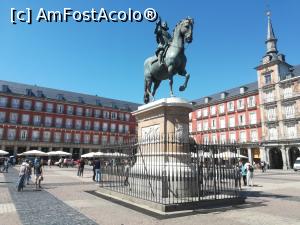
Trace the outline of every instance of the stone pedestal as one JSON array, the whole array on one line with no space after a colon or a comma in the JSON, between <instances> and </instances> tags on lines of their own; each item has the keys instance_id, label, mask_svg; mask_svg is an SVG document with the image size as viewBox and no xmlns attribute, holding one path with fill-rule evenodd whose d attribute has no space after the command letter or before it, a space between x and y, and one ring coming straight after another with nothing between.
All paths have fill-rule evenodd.
<instances>
[{"instance_id":1,"label":"stone pedestal","mask_svg":"<svg viewBox=\"0 0 300 225\"><path fill-rule=\"evenodd\" d=\"M134 165L131 169L131 173L141 175L149 181L148 187L152 190L156 190L154 194L166 198L173 196L184 197L190 196L195 193L196 185L193 181L195 177L195 168L191 168L190 164L191 160L189 136L189 114L192 110L193 106L187 101L181 98L174 97L161 99L139 107L133 114L136 118L138 125L138 147L136 157L136 161Z\"/></svg>"}]
</instances>

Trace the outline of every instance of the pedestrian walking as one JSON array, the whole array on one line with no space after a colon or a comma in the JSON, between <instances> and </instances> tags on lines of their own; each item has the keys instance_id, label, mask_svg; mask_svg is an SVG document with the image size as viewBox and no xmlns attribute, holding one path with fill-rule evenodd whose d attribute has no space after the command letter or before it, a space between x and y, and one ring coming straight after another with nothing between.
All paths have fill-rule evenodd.
<instances>
[{"instance_id":1,"label":"pedestrian walking","mask_svg":"<svg viewBox=\"0 0 300 225\"><path fill-rule=\"evenodd\" d=\"M85 163L84 159L82 157L79 162L78 169L78 174L76 175L80 176L83 176L84 169Z\"/></svg>"},{"instance_id":2,"label":"pedestrian walking","mask_svg":"<svg viewBox=\"0 0 300 225\"><path fill-rule=\"evenodd\" d=\"M96 159L95 162L95 168L96 178L96 182L100 182L101 180L101 164L99 159Z\"/></svg>"},{"instance_id":3,"label":"pedestrian walking","mask_svg":"<svg viewBox=\"0 0 300 225\"><path fill-rule=\"evenodd\" d=\"M128 186L129 185L130 187L129 180L129 175L130 169L130 165L128 161L125 161L124 172L125 179L124 180L124 186Z\"/></svg>"},{"instance_id":4,"label":"pedestrian walking","mask_svg":"<svg viewBox=\"0 0 300 225\"><path fill-rule=\"evenodd\" d=\"M260 164L262 173L265 172L265 162L263 161L262 160Z\"/></svg>"},{"instance_id":5,"label":"pedestrian walking","mask_svg":"<svg viewBox=\"0 0 300 225\"><path fill-rule=\"evenodd\" d=\"M241 170L243 181L243 185L246 186L247 184L247 169L246 164L244 164L241 166Z\"/></svg>"},{"instance_id":6,"label":"pedestrian walking","mask_svg":"<svg viewBox=\"0 0 300 225\"><path fill-rule=\"evenodd\" d=\"M22 190L23 190L24 186L25 186L24 184L25 180L25 176L27 167L26 162L23 162L20 167L19 172L19 176L17 184L17 190L18 192Z\"/></svg>"},{"instance_id":7,"label":"pedestrian walking","mask_svg":"<svg viewBox=\"0 0 300 225\"><path fill-rule=\"evenodd\" d=\"M241 189L241 168L239 164L238 163L235 167L235 188L237 188Z\"/></svg>"},{"instance_id":8,"label":"pedestrian walking","mask_svg":"<svg viewBox=\"0 0 300 225\"><path fill-rule=\"evenodd\" d=\"M253 179L254 167L248 162L247 164L246 162L247 174L247 185L249 186L253 186Z\"/></svg>"},{"instance_id":9,"label":"pedestrian walking","mask_svg":"<svg viewBox=\"0 0 300 225\"><path fill-rule=\"evenodd\" d=\"M33 166L31 161L30 161L28 162L27 163L26 179L26 184L29 185L29 181L31 180L32 170L32 168Z\"/></svg>"},{"instance_id":10,"label":"pedestrian walking","mask_svg":"<svg viewBox=\"0 0 300 225\"><path fill-rule=\"evenodd\" d=\"M41 180L42 182L44 178L43 175L43 165L41 160L41 163L37 166L36 171L36 182L35 180L36 189L38 188L42 188L41 185Z\"/></svg>"},{"instance_id":11,"label":"pedestrian walking","mask_svg":"<svg viewBox=\"0 0 300 225\"><path fill-rule=\"evenodd\" d=\"M51 168L51 158L49 158L47 163L49 168Z\"/></svg>"},{"instance_id":12,"label":"pedestrian walking","mask_svg":"<svg viewBox=\"0 0 300 225\"><path fill-rule=\"evenodd\" d=\"M96 175L95 166L95 162L93 159L92 163L93 175L92 179L93 179L94 182L95 180Z\"/></svg>"},{"instance_id":13,"label":"pedestrian walking","mask_svg":"<svg viewBox=\"0 0 300 225\"><path fill-rule=\"evenodd\" d=\"M1 171L8 173L9 162L7 157L6 159L5 157L3 165L3 170Z\"/></svg>"}]
</instances>

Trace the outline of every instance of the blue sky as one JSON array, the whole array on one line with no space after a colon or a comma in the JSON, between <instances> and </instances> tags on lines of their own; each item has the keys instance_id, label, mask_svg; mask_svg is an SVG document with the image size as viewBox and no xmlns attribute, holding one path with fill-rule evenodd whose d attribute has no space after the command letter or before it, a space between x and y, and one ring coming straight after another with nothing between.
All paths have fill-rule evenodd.
<instances>
[{"instance_id":1,"label":"blue sky","mask_svg":"<svg viewBox=\"0 0 300 225\"><path fill-rule=\"evenodd\" d=\"M179 86L184 82L183 78L178 76L174 77L174 87L175 95L191 100L251 82L256 81L256 72L253 68L258 65L265 52L265 42L267 28L266 7L268 1L272 12L273 25L278 41L279 52L286 54L287 62L293 65L300 64L300 13L300 1L296 0L277 1L273 0L184 0L163 1L159 0L30 0L10 0L0 2L0 79L72 91L142 103L143 99L143 64L145 59L154 53L156 46L154 32L155 24L146 21L139 23L47 23L20 24L14 25L10 23L10 8L23 9L27 7L32 8L35 14L40 7L50 10L57 10L67 7L76 10L86 10L103 7L107 9L124 10L130 8L141 10L151 7L155 9L163 19L167 20L171 31L178 21L188 16L194 17L195 23L193 41L185 51L188 59L187 68L191 75L189 85L185 92L178 92ZM168 81L164 81L161 85L156 98L168 97L169 93Z\"/></svg>"}]
</instances>

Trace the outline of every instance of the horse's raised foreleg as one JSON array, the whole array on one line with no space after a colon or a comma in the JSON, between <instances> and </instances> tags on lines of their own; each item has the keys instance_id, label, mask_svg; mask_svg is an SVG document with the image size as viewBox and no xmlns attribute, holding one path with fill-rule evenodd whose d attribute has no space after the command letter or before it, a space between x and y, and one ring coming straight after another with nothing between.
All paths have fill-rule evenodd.
<instances>
[{"instance_id":1,"label":"horse's raised foreleg","mask_svg":"<svg viewBox=\"0 0 300 225\"><path fill-rule=\"evenodd\" d=\"M170 92L170 96L173 97L174 96L173 91L173 77L172 75L169 79Z\"/></svg>"},{"instance_id":2,"label":"horse's raised foreleg","mask_svg":"<svg viewBox=\"0 0 300 225\"><path fill-rule=\"evenodd\" d=\"M184 91L186 89L190 76L189 72L188 74L186 70L185 70L181 73L178 74L185 77L185 81L183 85L179 87L179 91Z\"/></svg>"}]
</instances>

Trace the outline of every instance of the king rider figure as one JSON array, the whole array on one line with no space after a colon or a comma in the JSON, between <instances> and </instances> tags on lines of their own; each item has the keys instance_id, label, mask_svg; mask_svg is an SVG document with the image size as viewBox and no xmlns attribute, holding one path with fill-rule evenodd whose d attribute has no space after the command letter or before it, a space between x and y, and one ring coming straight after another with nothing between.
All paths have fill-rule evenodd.
<instances>
[{"instance_id":1,"label":"king rider figure","mask_svg":"<svg viewBox=\"0 0 300 225\"><path fill-rule=\"evenodd\" d=\"M155 32L154 32L156 35L156 40L158 44L158 45L157 49L155 53L158 59L159 64L161 65L165 62L163 62L163 57L168 47L169 43L171 40L171 36L168 32L169 28L168 27L167 22L163 21L162 23L161 18L159 18L159 20L156 24Z\"/></svg>"}]
</instances>

